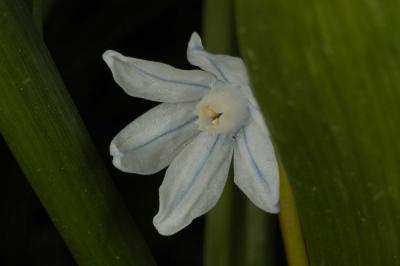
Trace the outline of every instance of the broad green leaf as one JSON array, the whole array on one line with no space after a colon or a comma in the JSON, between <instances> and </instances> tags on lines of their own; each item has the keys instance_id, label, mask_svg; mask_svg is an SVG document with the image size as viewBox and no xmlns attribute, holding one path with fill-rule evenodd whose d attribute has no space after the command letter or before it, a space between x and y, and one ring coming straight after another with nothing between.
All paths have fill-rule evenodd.
<instances>
[{"instance_id":1,"label":"broad green leaf","mask_svg":"<svg viewBox=\"0 0 400 266\"><path fill-rule=\"evenodd\" d=\"M153 265L153 261L131 218L119 197L104 167L71 99L68 94L33 22L32 18L23 2L15 0L0 1L0 124L1 132L24 173L69 247L79 265Z\"/></svg>"},{"instance_id":2,"label":"broad green leaf","mask_svg":"<svg viewBox=\"0 0 400 266\"><path fill-rule=\"evenodd\" d=\"M262 0L236 0L237 26L241 51L249 68L257 95L265 115L282 162L293 190L310 265L400 265L400 143L397 139L400 131L400 30L399 1L325 0L298 1Z\"/></svg>"}]
</instances>

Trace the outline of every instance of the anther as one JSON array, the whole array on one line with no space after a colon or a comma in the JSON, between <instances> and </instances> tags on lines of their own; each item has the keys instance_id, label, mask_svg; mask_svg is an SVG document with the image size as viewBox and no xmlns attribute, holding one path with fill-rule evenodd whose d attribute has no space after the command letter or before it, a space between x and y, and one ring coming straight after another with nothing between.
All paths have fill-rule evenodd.
<instances>
[{"instance_id":1,"label":"anther","mask_svg":"<svg viewBox=\"0 0 400 266\"><path fill-rule=\"evenodd\" d=\"M197 122L199 129L213 133L234 133L243 125L248 115L248 102L246 98L238 88L229 85L221 82L215 84L208 94L196 105L196 112L199 118Z\"/></svg>"},{"instance_id":2,"label":"anther","mask_svg":"<svg viewBox=\"0 0 400 266\"><path fill-rule=\"evenodd\" d=\"M208 106L207 110L207 114L211 117L214 118L220 115L221 114L216 112L210 107L212 106Z\"/></svg>"},{"instance_id":3,"label":"anther","mask_svg":"<svg viewBox=\"0 0 400 266\"><path fill-rule=\"evenodd\" d=\"M217 126L218 126L220 122L219 117L214 119L211 121L211 123L212 125Z\"/></svg>"}]
</instances>

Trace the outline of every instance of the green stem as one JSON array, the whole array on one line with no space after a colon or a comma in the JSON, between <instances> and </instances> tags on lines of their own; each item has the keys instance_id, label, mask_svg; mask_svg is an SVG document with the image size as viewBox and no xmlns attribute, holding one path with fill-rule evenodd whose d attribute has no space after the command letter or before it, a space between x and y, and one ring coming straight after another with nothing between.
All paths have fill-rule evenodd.
<instances>
[{"instance_id":1,"label":"green stem","mask_svg":"<svg viewBox=\"0 0 400 266\"><path fill-rule=\"evenodd\" d=\"M154 265L153 261L127 210L118 195L71 99L67 92L24 3L16 0L0 0L0 128L2 134L27 178L61 234L79 265Z\"/></svg>"},{"instance_id":2,"label":"green stem","mask_svg":"<svg viewBox=\"0 0 400 266\"><path fill-rule=\"evenodd\" d=\"M217 204L207 215L205 235L204 265L209 266L227 266L232 265L232 244L234 240L232 233L233 229L232 216L233 218L233 203L234 185L231 177L229 178L222 195Z\"/></svg>"},{"instance_id":3,"label":"green stem","mask_svg":"<svg viewBox=\"0 0 400 266\"><path fill-rule=\"evenodd\" d=\"M203 10L203 24L205 45L208 50L213 53L232 54L235 48L234 41L234 31L233 4L232 0L205 0Z\"/></svg>"},{"instance_id":4,"label":"green stem","mask_svg":"<svg viewBox=\"0 0 400 266\"><path fill-rule=\"evenodd\" d=\"M231 171L223 193L216 206L207 214L205 234L204 263L207 266L229 266L233 264L232 260L233 224L232 220L233 216L233 201L234 189L232 172ZM203 19L205 47L211 52L228 54L233 52L233 30L232 5L231 0L206 0L204 3L204 15Z\"/></svg>"},{"instance_id":5,"label":"green stem","mask_svg":"<svg viewBox=\"0 0 400 266\"><path fill-rule=\"evenodd\" d=\"M245 222L246 222L244 230L245 234L244 243L244 259L242 265L251 266L255 266L278 265L278 260L277 251L279 247L277 246L279 233L278 223L275 215L268 214L258 208L251 202L247 199L246 204Z\"/></svg>"},{"instance_id":6,"label":"green stem","mask_svg":"<svg viewBox=\"0 0 400 266\"><path fill-rule=\"evenodd\" d=\"M233 176L233 171L231 171L224 193L216 206L207 216L205 248L205 265L210 266L219 265L217 266L245 265L247 266L276 265L276 248L278 227L277 226L276 217L267 214L260 210L245 198L239 190L234 187ZM235 54L236 50L235 39L233 11L233 0L206 0L204 7L204 37L206 46L208 50L215 53L228 54Z\"/></svg>"}]
</instances>

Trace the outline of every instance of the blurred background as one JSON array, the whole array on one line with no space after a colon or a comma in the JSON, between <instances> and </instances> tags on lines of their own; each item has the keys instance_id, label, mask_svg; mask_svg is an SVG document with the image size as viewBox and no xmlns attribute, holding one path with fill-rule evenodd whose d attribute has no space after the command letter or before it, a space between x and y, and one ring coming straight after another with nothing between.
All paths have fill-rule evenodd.
<instances>
[{"instance_id":1,"label":"blurred background","mask_svg":"<svg viewBox=\"0 0 400 266\"><path fill-rule=\"evenodd\" d=\"M157 104L130 97L123 92L113 80L109 70L101 59L102 53L108 49L114 49L128 56L163 62L179 68L192 69L186 59L186 46L192 31L202 32L202 0L158 0L136 1L121 0L111 1L71 1L53 0L52 6L47 10L43 33L46 44L77 107L118 189L121 193L154 257L159 265L202 265L203 245L204 216L194 221L191 225L175 235L168 237L160 236L152 225L152 219L158 209L158 188L162 181L164 171L152 176L138 176L131 174L125 174L112 167L108 151L108 145L116 133L138 116ZM0 265L14 266L19 265L63 266L76 265L66 246L22 173L3 139L1 139L2 183L0 187L1 209L0 230L1 234ZM280 255L279 264L284 265L281 246L276 250Z\"/></svg>"}]
</instances>

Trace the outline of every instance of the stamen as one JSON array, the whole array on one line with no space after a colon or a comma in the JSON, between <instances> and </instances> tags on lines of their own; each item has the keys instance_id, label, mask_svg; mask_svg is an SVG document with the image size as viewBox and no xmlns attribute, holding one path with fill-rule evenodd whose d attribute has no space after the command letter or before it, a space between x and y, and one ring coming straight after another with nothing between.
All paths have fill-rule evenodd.
<instances>
[{"instance_id":1,"label":"stamen","mask_svg":"<svg viewBox=\"0 0 400 266\"><path fill-rule=\"evenodd\" d=\"M213 118L217 116L218 114L218 113L214 111L211 107L212 106L208 106L207 110L207 114L211 117Z\"/></svg>"},{"instance_id":2,"label":"stamen","mask_svg":"<svg viewBox=\"0 0 400 266\"><path fill-rule=\"evenodd\" d=\"M220 119L219 119L222 115L222 113L215 112L210 105L209 107L208 105L207 110L208 117L209 115L211 118L211 124L214 126L218 126L220 123Z\"/></svg>"},{"instance_id":3,"label":"stamen","mask_svg":"<svg viewBox=\"0 0 400 266\"><path fill-rule=\"evenodd\" d=\"M214 119L211 121L211 123L212 125L217 126L218 126L220 122L219 117Z\"/></svg>"}]
</instances>

